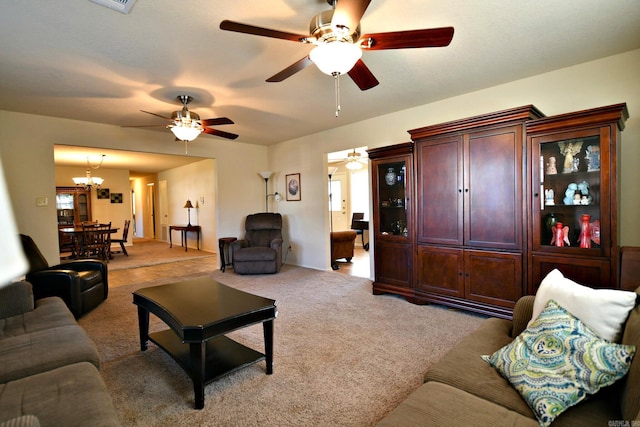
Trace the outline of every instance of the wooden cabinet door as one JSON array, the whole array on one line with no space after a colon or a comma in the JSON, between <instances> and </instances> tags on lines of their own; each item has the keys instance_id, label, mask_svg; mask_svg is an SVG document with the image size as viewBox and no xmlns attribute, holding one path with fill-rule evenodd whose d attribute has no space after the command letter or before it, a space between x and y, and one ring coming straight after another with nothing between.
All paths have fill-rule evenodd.
<instances>
[{"instance_id":1,"label":"wooden cabinet door","mask_svg":"<svg viewBox=\"0 0 640 427\"><path fill-rule=\"evenodd\" d=\"M420 214L417 219L418 243L457 245L463 245L463 152L462 136L453 136L446 138L422 141L418 143L416 149L418 179L417 210Z\"/></svg>"},{"instance_id":2,"label":"wooden cabinet door","mask_svg":"<svg viewBox=\"0 0 640 427\"><path fill-rule=\"evenodd\" d=\"M594 288L616 288L616 283L612 283L611 264L609 260L605 258L591 258L565 257L549 255L532 255L532 261L533 279L528 293L535 294L540 283L548 273L557 268L566 277L580 284Z\"/></svg>"},{"instance_id":3,"label":"wooden cabinet door","mask_svg":"<svg viewBox=\"0 0 640 427\"><path fill-rule=\"evenodd\" d=\"M463 250L455 248L434 247L425 245L419 245L417 251L417 279L416 288L423 291L436 293L442 295L464 298L464 294L463 259Z\"/></svg>"},{"instance_id":4,"label":"wooden cabinet door","mask_svg":"<svg viewBox=\"0 0 640 427\"><path fill-rule=\"evenodd\" d=\"M467 299L498 306L513 308L516 302L522 295L522 255L518 253L512 253L472 250L465 250L464 259L464 269L465 295Z\"/></svg>"},{"instance_id":5,"label":"wooden cabinet door","mask_svg":"<svg viewBox=\"0 0 640 427\"><path fill-rule=\"evenodd\" d=\"M471 133L464 136L464 205L465 222L464 235L465 245L471 246L513 250L522 250L522 224L523 182L522 175L523 141L522 127L518 125Z\"/></svg>"},{"instance_id":6,"label":"wooden cabinet door","mask_svg":"<svg viewBox=\"0 0 640 427\"><path fill-rule=\"evenodd\" d=\"M410 244L388 241L376 241L375 246L375 277L376 283L409 288L412 288L411 279L412 275L411 248Z\"/></svg>"}]
</instances>

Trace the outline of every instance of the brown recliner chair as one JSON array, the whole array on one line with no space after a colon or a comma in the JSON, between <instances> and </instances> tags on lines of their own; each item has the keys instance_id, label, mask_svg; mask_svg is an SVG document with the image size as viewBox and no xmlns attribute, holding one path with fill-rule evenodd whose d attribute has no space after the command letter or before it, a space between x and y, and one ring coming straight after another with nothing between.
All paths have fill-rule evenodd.
<instances>
[{"instance_id":1,"label":"brown recliner chair","mask_svg":"<svg viewBox=\"0 0 640 427\"><path fill-rule=\"evenodd\" d=\"M352 230L348 230L346 231L336 231L330 233L331 239L331 260L333 264L337 259L344 258L348 262L350 262L354 255L355 240L357 235L356 231Z\"/></svg>"},{"instance_id":2,"label":"brown recliner chair","mask_svg":"<svg viewBox=\"0 0 640 427\"><path fill-rule=\"evenodd\" d=\"M277 273L282 265L282 216L278 213L259 213L248 215L245 221L245 238L230 243L230 250L234 271L239 274L262 274Z\"/></svg>"},{"instance_id":3,"label":"brown recliner chair","mask_svg":"<svg viewBox=\"0 0 640 427\"><path fill-rule=\"evenodd\" d=\"M62 298L72 313L77 318L90 311L106 300L108 293L108 276L107 263L100 260L92 259L76 260L53 266L49 266L45 258L31 237L21 234L21 240L24 252L29 264L29 269L25 279L32 284L35 301L44 297L56 296Z\"/></svg>"}]
</instances>

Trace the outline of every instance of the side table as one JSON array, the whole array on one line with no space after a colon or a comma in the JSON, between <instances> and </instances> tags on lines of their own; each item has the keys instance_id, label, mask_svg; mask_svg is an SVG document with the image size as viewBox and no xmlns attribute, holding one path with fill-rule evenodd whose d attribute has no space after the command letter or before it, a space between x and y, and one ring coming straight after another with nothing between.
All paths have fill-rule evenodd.
<instances>
[{"instance_id":1,"label":"side table","mask_svg":"<svg viewBox=\"0 0 640 427\"><path fill-rule=\"evenodd\" d=\"M226 267L227 263L225 259L225 246L226 246L233 242L237 240L237 238L235 237L224 237L218 239L219 241L219 248L221 264L220 263L220 268L222 272L225 272Z\"/></svg>"},{"instance_id":2,"label":"side table","mask_svg":"<svg viewBox=\"0 0 640 427\"><path fill-rule=\"evenodd\" d=\"M170 225L169 230L170 248L172 248L172 231L176 230L181 232L181 244L187 252L188 247L187 242L187 234L189 231L196 232L196 236L197 250L200 250L200 246L201 228L199 225L194 225L188 224L190 225Z\"/></svg>"}]
</instances>

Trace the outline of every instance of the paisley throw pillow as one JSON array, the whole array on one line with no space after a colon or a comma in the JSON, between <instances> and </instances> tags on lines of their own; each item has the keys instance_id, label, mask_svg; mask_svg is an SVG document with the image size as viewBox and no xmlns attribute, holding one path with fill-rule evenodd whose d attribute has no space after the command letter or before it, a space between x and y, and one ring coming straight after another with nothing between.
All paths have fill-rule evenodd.
<instances>
[{"instance_id":1,"label":"paisley throw pillow","mask_svg":"<svg viewBox=\"0 0 640 427\"><path fill-rule=\"evenodd\" d=\"M503 377L509 381L529 405L541 426L547 426L564 411L620 379L627 373L636 350L635 346L620 345L602 339L586 325L554 301L550 300L545 308L534 322L513 341L490 356L481 356L484 360L491 364Z\"/></svg>"}]
</instances>

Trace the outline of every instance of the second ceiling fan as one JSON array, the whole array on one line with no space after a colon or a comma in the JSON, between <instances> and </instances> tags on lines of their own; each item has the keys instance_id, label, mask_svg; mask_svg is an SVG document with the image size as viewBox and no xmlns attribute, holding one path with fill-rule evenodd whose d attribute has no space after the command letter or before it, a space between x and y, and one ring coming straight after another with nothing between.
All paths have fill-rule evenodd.
<instances>
[{"instance_id":1,"label":"second ceiling fan","mask_svg":"<svg viewBox=\"0 0 640 427\"><path fill-rule=\"evenodd\" d=\"M141 112L155 116L170 121L168 125L123 126L124 127L150 127L163 126L171 130L177 140L188 142L192 141L198 136L203 133L229 139L235 139L239 136L233 133L227 132L212 128L210 126L231 124L235 123L230 119L225 117L206 119L201 119L198 114L189 110L187 106L193 99L190 95L180 95L176 98L182 103L183 107L181 110L174 111L170 117L148 111L140 110Z\"/></svg>"},{"instance_id":2,"label":"second ceiling fan","mask_svg":"<svg viewBox=\"0 0 640 427\"><path fill-rule=\"evenodd\" d=\"M377 79L361 59L362 51L432 47L441 47L449 45L453 37L454 27L448 27L390 32L360 34L360 21L371 1L372 0L326 0L333 8L314 16L310 22L308 35L304 35L269 29L227 20L221 21L220 28L225 30L316 45L309 54L300 60L267 79L266 82L280 82L314 63L324 73L335 77L347 73L361 90L367 90L379 84Z\"/></svg>"}]
</instances>

